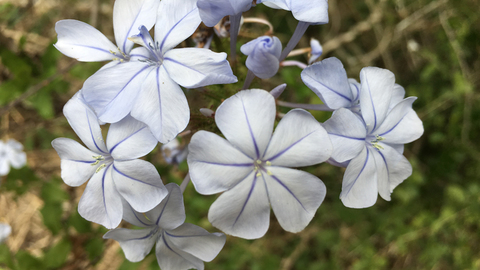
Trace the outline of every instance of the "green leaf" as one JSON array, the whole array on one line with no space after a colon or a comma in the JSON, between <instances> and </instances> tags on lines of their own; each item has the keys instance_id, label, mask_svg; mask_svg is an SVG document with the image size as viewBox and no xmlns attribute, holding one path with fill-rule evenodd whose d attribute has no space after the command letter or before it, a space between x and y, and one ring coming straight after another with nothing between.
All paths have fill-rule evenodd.
<instances>
[{"instance_id":1,"label":"green leaf","mask_svg":"<svg viewBox=\"0 0 480 270\"><path fill-rule=\"evenodd\" d=\"M27 252L23 250L19 250L16 255L17 266L17 270L30 270L34 269L37 270L41 270L46 269L41 260L33 256Z\"/></svg>"},{"instance_id":2,"label":"green leaf","mask_svg":"<svg viewBox=\"0 0 480 270\"><path fill-rule=\"evenodd\" d=\"M52 269L56 269L63 265L67 259L71 249L71 243L64 239L57 244L48 250L45 254L44 259L44 263L47 268Z\"/></svg>"},{"instance_id":3,"label":"green leaf","mask_svg":"<svg viewBox=\"0 0 480 270\"><path fill-rule=\"evenodd\" d=\"M62 228L62 215L63 211L62 208L61 203L51 202L46 202L44 206L41 210L41 213L43 217L43 221L46 227L55 235L59 233Z\"/></svg>"},{"instance_id":4,"label":"green leaf","mask_svg":"<svg viewBox=\"0 0 480 270\"><path fill-rule=\"evenodd\" d=\"M0 243L0 270L3 267L13 268L13 264L12 255L7 245L1 245Z\"/></svg>"},{"instance_id":5,"label":"green leaf","mask_svg":"<svg viewBox=\"0 0 480 270\"><path fill-rule=\"evenodd\" d=\"M47 203L60 203L64 201L69 199L69 196L66 191L62 189L62 185L63 183L61 180L53 178L51 181L44 184L41 191L41 196L43 200Z\"/></svg>"},{"instance_id":6,"label":"green leaf","mask_svg":"<svg viewBox=\"0 0 480 270\"><path fill-rule=\"evenodd\" d=\"M104 248L104 241L100 238L92 238L92 239L88 241L85 247L85 249L87 252L89 256L89 259L93 261L98 261L100 258L103 252Z\"/></svg>"},{"instance_id":7,"label":"green leaf","mask_svg":"<svg viewBox=\"0 0 480 270\"><path fill-rule=\"evenodd\" d=\"M92 232L92 228L91 223L79 215L78 211L76 211L70 216L69 220L69 224L73 227L74 227L77 232L80 233L87 233Z\"/></svg>"}]
</instances>

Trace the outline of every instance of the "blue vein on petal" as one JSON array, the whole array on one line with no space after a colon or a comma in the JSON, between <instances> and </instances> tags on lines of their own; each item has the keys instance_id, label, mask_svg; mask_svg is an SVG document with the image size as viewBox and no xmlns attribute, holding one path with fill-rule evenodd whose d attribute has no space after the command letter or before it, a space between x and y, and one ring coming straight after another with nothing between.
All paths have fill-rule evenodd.
<instances>
[{"instance_id":1,"label":"blue vein on petal","mask_svg":"<svg viewBox=\"0 0 480 270\"><path fill-rule=\"evenodd\" d=\"M182 22L183 18L184 19L193 12L199 8L196 7L193 9L184 16L174 24L170 30L167 33L164 37L160 46L160 50L162 53L163 55L163 47L166 40L171 33L174 28L178 26L178 24ZM155 38L157 38L156 36Z\"/></svg>"},{"instance_id":2,"label":"blue vein on petal","mask_svg":"<svg viewBox=\"0 0 480 270\"><path fill-rule=\"evenodd\" d=\"M159 110L159 115L161 126L163 123L162 104L161 96L160 89L161 91L159 77L160 67L157 67L156 72L157 91L158 96ZM162 132L163 134L163 128L161 128Z\"/></svg>"},{"instance_id":3,"label":"blue vein on petal","mask_svg":"<svg viewBox=\"0 0 480 270\"><path fill-rule=\"evenodd\" d=\"M241 167L248 167L253 166L253 163L240 163L228 164L212 162L197 160L195 160L191 162L197 162L209 164L214 165L224 166Z\"/></svg>"},{"instance_id":4,"label":"blue vein on petal","mask_svg":"<svg viewBox=\"0 0 480 270\"><path fill-rule=\"evenodd\" d=\"M134 210L130 204L128 204L129 207L131 211L134 215L137 220L141 223L146 226L152 226L150 225L145 223L137 216L137 212Z\"/></svg>"},{"instance_id":5,"label":"blue vein on petal","mask_svg":"<svg viewBox=\"0 0 480 270\"><path fill-rule=\"evenodd\" d=\"M296 144L300 142L307 137L317 131L318 130L314 130L298 140L280 152L278 153L274 156L270 158L265 158L270 161L271 161L279 157L289 150L291 148L296 145Z\"/></svg>"},{"instance_id":6,"label":"blue vein on petal","mask_svg":"<svg viewBox=\"0 0 480 270\"><path fill-rule=\"evenodd\" d=\"M109 218L108 210L106 205L105 196L105 177L107 172L112 164L110 164L105 170L102 177L102 192L103 202L105 210L106 215L108 220L110 221L110 216Z\"/></svg>"},{"instance_id":7,"label":"blue vein on petal","mask_svg":"<svg viewBox=\"0 0 480 270\"><path fill-rule=\"evenodd\" d=\"M141 131L147 127L145 126L140 129L134 132L128 136L123 139L112 147L110 150L110 154L115 150L117 146L133 136Z\"/></svg>"},{"instance_id":8,"label":"blue vein on petal","mask_svg":"<svg viewBox=\"0 0 480 270\"><path fill-rule=\"evenodd\" d=\"M244 104L243 99L242 101L242 105L243 109L247 124L255 149L257 157L258 159L260 156L258 146L256 141L251 127L249 121L248 117Z\"/></svg>"},{"instance_id":9,"label":"blue vein on petal","mask_svg":"<svg viewBox=\"0 0 480 270\"><path fill-rule=\"evenodd\" d=\"M125 50L126 50L126 45L127 41L130 36L130 34L129 34L133 27L133 26L135 23L143 7L143 3L142 6L139 11L136 15L134 20L126 34L123 42L123 51L126 55L127 54Z\"/></svg>"},{"instance_id":10,"label":"blue vein on petal","mask_svg":"<svg viewBox=\"0 0 480 270\"><path fill-rule=\"evenodd\" d=\"M189 260L182 256L171 248L168 244L166 240L165 235L163 235L162 239L165 244L167 248L180 257L185 260L189 262L190 264L195 265L194 263L193 263Z\"/></svg>"},{"instance_id":11,"label":"blue vein on petal","mask_svg":"<svg viewBox=\"0 0 480 270\"><path fill-rule=\"evenodd\" d=\"M355 87L357 94L355 100L359 99L360 92L358 91L360 91L357 85L355 84L352 85Z\"/></svg>"},{"instance_id":12,"label":"blue vein on petal","mask_svg":"<svg viewBox=\"0 0 480 270\"><path fill-rule=\"evenodd\" d=\"M158 187L154 185L140 180L132 177L118 170L115 166L116 165L113 165L113 169L118 173L123 176L135 181L151 186L156 187Z\"/></svg>"},{"instance_id":13,"label":"blue vein on petal","mask_svg":"<svg viewBox=\"0 0 480 270\"><path fill-rule=\"evenodd\" d=\"M398 124L395 124L392 128L385 132L381 134L379 134L379 136L383 136L389 133L394 129L397 127L407 114L406 114L396 123Z\"/></svg>"},{"instance_id":14,"label":"blue vein on petal","mask_svg":"<svg viewBox=\"0 0 480 270\"><path fill-rule=\"evenodd\" d=\"M354 181L350 186L349 191L348 189L347 195L348 195L358 179L364 170L368 161L369 157L369 151L367 146L366 148L366 152L367 150L365 162L361 170L357 176Z\"/></svg>"},{"instance_id":15,"label":"blue vein on petal","mask_svg":"<svg viewBox=\"0 0 480 270\"><path fill-rule=\"evenodd\" d=\"M332 135L345 138L350 139L356 140L360 140L361 141L366 139L364 138L359 138L347 136L339 134L331 133L327 133L330 135Z\"/></svg>"},{"instance_id":16,"label":"blue vein on petal","mask_svg":"<svg viewBox=\"0 0 480 270\"><path fill-rule=\"evenodd\" d=\"M159 215L155 224L158 225L159 222L167 205L171 196L171 191L169 191L169 192L164 205L160 214Z\"/></svg>"},{"instance_id":17,"label":"blue vein on petal","mask_svg":"<svg viewBox=\"0 0 480 270\"><path fill-rule=\"evenodd\" d=\"M85 109L87 121L90 133L91 134L92 140L95 146L100 152L105 154L106 152L99 148L99 146L98 146L94 137L93 132L91 127L90 122L88 111L88 109Z\"/></svg>"},{"instance_id":18,"label":"blue vein on petal","mask_svg":"<svg viewBox=\"0 0 480 270\"><path fill-rule=\"evenodd\" d=\"M252 183L250 190L246 199L244 203L240 212L232 225L232 229L235 226L238 220L242 214L252 194L256 184L257 178L257 176L255 175L253 180Z\"/></svg>"},{"instance_id":19,"label":"blue vein on petal","mask_svg":"<svg viewBox=\"0 0 480 270\"><path fill-rule=\"evenodd\" d=\"M110 51L96 47L85 45L77 44L73 44L71 45L82 47L84 47L97 50L102 51L111 55L113 55Z\"/></svg>"},{"instance_id":20,"label":"blue vein on petal","mask_svg":"<svg viewBox=\"0 0 480 270\"><path fill-rule=\"evenodd\" d=\"M154 230L151 230L147 235L139 238L136 238L126 239L126 241L138 240L142 240L146 239L150 237L154 234Z\"/></svg>"},{"instance_id":21,"label":"blue vein on petal","mask_svg":"<svg viewBox=\"0 0 480 270\"><path fill-rule=\"evenodd\" d=\"M307 73L305 73L306 75L307 76L313 80L313 81L317 82L327 89L333 92L343 98L350 102L352 102L352 100L348 97L338 92L331 88L330 88L324 84L314 78Z\"/></svg>"},{"instance_id":22,"label":"blue vein on petal","mask_svg":"<svg viewBox=\"0 0 480 270\"><path fill-rule=\"evenodd\" d=\"M365 74L365 81L367 85L368 93L369 91L369 96L371 103L374 116L374 125L372 129L370 130L372 131L376 129L377 122L377 118L376 114L375 107L372 96L370 88L367 77Z\"/></svg>"},{"instance_id":23,"label":"blue vein on petal","mask_svg":"<svg viewBox=\"0 0 480 270\"><path fill-rule=\"evenodd\" d=\"M194 71L203 75L205 75L204 73L200 72L200 71L193 68L182 63L171 58L167 58L169 57L165 58L164 57L164 61L170 61L177 64Z\"/></svg>"},{"instance_id":24,"label":"blue vein on petal","mask_svg":"<svg viewBox=\"0 0 480 270\"><path fill-rule=\"evenodd\" d=\"M275 180L287 190L297 201L308 214L308 211L304 206L302 203L288 187L279 179L274 175L271 175L271 177Z\"/></svg>"},{"instance_id":25,"label":"blue vein on petal","mask_svg":"<svg viewBox=\"0 0 480 270\"><path fill-rule=\"evenodd\" d=\"M77 162L82 163L92 164L92 163L96 162L95 160L91 161L76 160L69 159L65 159L65 160Z\"/></svg>"},{"instance_id":26,"label":"blue vein on petal","mask_svg":"<svg viewBox=\"0 0 480 270\"><path fill-rule=\"evenodd\" d=\"M207 235L174 235L165 231L166 234L172 237L179 238L194 237L200 237L209 236Z\"/></svg>"}]
</instances>

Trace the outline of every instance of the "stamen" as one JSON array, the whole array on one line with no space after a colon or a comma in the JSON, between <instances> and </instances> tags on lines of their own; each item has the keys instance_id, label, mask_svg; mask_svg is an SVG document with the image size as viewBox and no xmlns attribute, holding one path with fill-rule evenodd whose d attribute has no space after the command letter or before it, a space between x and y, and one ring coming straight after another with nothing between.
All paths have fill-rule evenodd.
<instances>
[{"instance_id":1,"label":"stamen","mask_svg":"<svg viewBox=\"0 0 480 270\"><path fill-rule=\"evenodd\" d=\"M270 161L266 161L266 165L269 166L273 165L272 164Z\"/></svg>"},{"instance_id":2,"label":"stamen","mask_svg":"<svg viewBox=\"0 0 480 270\"><path fill-rule=\"evenodd\" d=\"M97 173L101 171L102 169L106 167L106 164L104 163L102 164L97 168L95 172Z\"/></svg>"},{"instance_id":3,"label":"stamen","mask_svg":"<svg viewBox=\"0 0 480 270\"><path fill-rule=\"evenodd\" d=\"M100 156L91 156L95 159L93 160L97 160L92 164L91 165L91 166L95 166L95 165L99 164L99 162L105 159L102 155L98 155Z\"/></svg>"},{"instance_id":4,"label":"stamen","mask_svg":"<svg viewBox=\"0 0 480 270\"><path fill-rule=\"evenodd\" d=\"M258 172L256 175L256 177L260 177L262 175L261 172Z\"/></svg>"},{"instance_id":5,"label":"stamen","mask_svg":"<svg viewBox=\"0 0 480 270\"><path fill-rule=\"evenodd\" d=\"M272 175L271 171L267 170L267 174L270 175Z\"/></svg>"}]
</instances>

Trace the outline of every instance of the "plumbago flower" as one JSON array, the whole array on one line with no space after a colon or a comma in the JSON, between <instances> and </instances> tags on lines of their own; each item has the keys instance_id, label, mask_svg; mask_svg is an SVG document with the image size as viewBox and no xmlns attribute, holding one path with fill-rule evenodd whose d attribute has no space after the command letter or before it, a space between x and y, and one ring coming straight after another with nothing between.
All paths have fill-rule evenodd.
<instances>
[{"instance_id":1,"label":"plumbago flower","mask_svg":"<svg viewBox=\"0 0 480 270\"><path fill-rule=\"evenodd\" d=\"M61 177L68 186L80 186L90 179L80 200L78 207L79 214L86 219L103 225L108 228L116 228L122 219L122 210L121 199L125 199L134 209L140 212L145 212L150 210L154 207L167 195L167 191L162 182L154 166L148 162L137 158L146 155L156 146L157 141L146 126L142 123L128 116L121 121L110 126L105 145L98 121L93 111L83 103L77 94L64 106L64 114L73 129L88 148L82 146L74 140L63 138L58 138L51 142L61 159Z\"/></svg>"},{"instance_id":2,"label":"plumbago flower","mask_svg":"<svg viewBox=\"0 0 480 270\"><path fill-rule=\"evenodd\" d=\"M156 17L156 11L159 4L159 0L138 0L134 1L128 0L116 0L114 5L113 16L113 23L115 38L117 45L115 45L103 34L93 27L83 22L75 20L62 20L57 22L55 28L58 35L58 41L54 46L61 52L67 56L74 58L80 61L103 61L114 60L107 67L115 65L125 61L129 61L131 57L139 56L135 54L136 49L132 50L134 43L127 38L138 33L138 27L142 25L149 29L153 27Z\"/></svg>"},{"instance_id":3,"label":"plumbago flower","mask_svg":"<svg viewBox=\"0 0 480 270\"><path fill-rule=\"evenodd\" d=\"M162 0L159 5L155 30L155 41L151 38L147 27L141 26L139 35L129 38L143 47L138 50L140 61L132 61L109 68L99 70L86 81L83 88L83 95L86 101L95 111L101 121L109 123L118 122L130 113L132 117L146 124L159 142L165 143L173 139L188 123L190 114L186 97L179 85L189 88L199 87L214 84L232 83L237 81L227 61L225 53L215 53L207 49L195 48L188 48L172 49L192 34L201 22L196 5L196 0Z\"/></svg>"},{"instance_id":4,"label":"plumbago flower","mask_svg":"<svg viewBox=\"0 0 480 270\"><path fill-rule=\"evenodd\" d=\"M209 262L215 258L223 247L226 241L225 235L220 233L209 233L202 228L192 224L184 223L185 219L185 213L182 194L178 185L172 183L165 185L169 192L167 197L157 206L143 215L135 211L128 203L124 202L123 219L136 226L144 228L139 230L133 230L120 228L109 231L104 236L105 239L113 239L119 242L124 252L127 259L133 262L137 262L143 260L150 251L156 242L156 255L159 266L162 270L204 269L204 265L203 261Z\"/></svg>"},{"instance_id":5,"label":"plumbago flower","mask_svg":"<svg viewBox=\"0 0 480 270\"><path fill-rule=\"evenodd\" d=\"M223 192L210 208L208 217L212 225L231 235L249 239L261 238L269 228L270 204L280 224L286 231L297 232L303 230L310 221L325 197L326 189L322 181L316 177L306 172L289 168L318 164L328 159L332 151L332 145L325 130L310 113L300 109L292 110L283 117L272 136L276 112L274 96L263 90L244 90L224 101L217 110L215 116L216 124L227 140L211 132L201 131L194 134L189 145L189 154L187 159L193 184L198 192L205 195Z\"/></svg>"},{"instance_id":6,"label":"plumbago flower","mask_svg":"<svg viewBox=\"0 0 480 270\"><path fill-rule=\"evenodd\" d=\"M26 154L23 150L23 145L17 141L13 139L9 139L6 143L0 140L0 176L7 175L10 171L10 165L14 168L18 169L22 167L26 164Z\"/></svg>"},{"instance_id":7,"label":"plumbago flower","mask_svg":"<svg viewBox=\"0 0 480 270\"><path fill-rule=\"evenodd\" d=\"M275 75L279 68L279 58L281 53L282 47L280 40L276 37L262 36L247 43L243 45L240 49L242 53L248 56L246 60L246 64L247 68L253 72L256 76L263 79L267 79Z\"/></svg>"},{"instance_id":8,"label":"plumbago flower","mask_svg":"<svg viewBox=\"0 0 480 270\"><path fill-rule=\"evenodd\" d=\"M341 108L335 111L332 117L323 124L329 134L334 147L331 159L338 163L348 164L343 180L342 191L340 197L345 206L355 208L371 207L376 202L378 194L388 202L394 188L412 174L412 166L403 155L403 145L419 138L423 133L423 124L411 106L417 97L410 97L403 99L402 88L396 87L394 74L387 70L371 67L363 68L360 74L361 88L359 96L360 105L360 116L345 108Z\"/></svg>"},{"instance_id":9,"label":"plumbago flower","mask_svg":"<svg viewBox=\"0 0 480 270\"><path fill-rule=\"evenodd\" d=\"M323 48L320 43L317 39L312 38L310 41L310 45L311 49L309 60L308 59L308 64L310 65L321 56L323 52Z\"/></svg>"}]
</instances>

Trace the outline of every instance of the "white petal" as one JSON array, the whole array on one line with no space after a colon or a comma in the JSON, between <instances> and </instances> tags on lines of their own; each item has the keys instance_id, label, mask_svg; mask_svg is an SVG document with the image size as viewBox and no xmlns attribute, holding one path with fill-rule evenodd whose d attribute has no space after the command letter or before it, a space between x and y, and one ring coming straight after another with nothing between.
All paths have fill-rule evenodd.
<instances>
[{"instance_id":1,"label":"white petal","mask_svg":"<svg viewBox=\"0 0 480 270\"><path fill-rule=\"evenodd\" d=\"M335 161L341 163L350 160L359 154L365 146L366 128L362 120L356 115L348 109L341 108L334 113L331 118L326 121L323 125L330 136L333 146L333 152L331 156Z\"/></svg>"},{"instance_id":2,"label":"white petal","mask_svg":"<svg viewBox=\"0 0 480 270\"><path fill-rule=\"evenodd\" d=\"M381 143L379 144L384 148L381 150L373 150L372 152L375 159L377 174L378 188L380 196L385 200L390 201L390 195L393 191L393 189L401 183L412 174L412 167L406 158L401 154L393 148L387 144Z\"/></svg>"},{"instance_id":3,"label":"white petal","mask_svg":"<svg viewBox=\"0 0 480 270\"><path fill-rule=\"evenodd\" d=\"M225 100L218 108L216 112L215 119L217 126L230 143L249 156L255 159L261 157L265 150L271 137L276 113L275 101L272 95L263 90L254 89L241 91L235 95Z\"/></svg>"},{"instance_id":4,"label":"white petal","mask_svg":"<svg viewBox=\"0 0 480 270\"><path fill-rule=\"evenodd\" d=\"M168 191L168 195L162 200L162 202L149 212L145 213L148 218L163 229L171 230L176 228L184 223L186 217L185 212L182 192L178 184L170 183L165 186Z\"/></svg>"},{"instance_id":5,"label":"white petal","mask_svg":"<svg viewBox=\"0 0 480 270\"><path fill-rule=\"evenodd\" d=\"M326 161L331 155L333 148L328 135L324 128L320 124L309 112L301 109L294 109L287 113L278 124L266 151L263 159L270 161L273 165L278 166L299 167L313 165Z\"/></svg>"},{"instance_id":6,"label":"white petal","mask_svg":"<svg viewBox=\"0 0 480 270\"><path fill-rule=\"evenodd\" d=\"M189 154L187 158L190 176L197 192L205 195L218 193L226 190L232 187L247 176L253 169L253 160L235 148L227 141L214 133L203 131L199 131L192 136L190 143L188 147Z\"/></svg>"},{"instance_id":7,"label":"white petal","mask_svg":"<svg viewBox=\"0 0 480 270\"><path fill-rule=\"evenodd\" d=\"M0 244L2 244L8 238L11 233L11 229L10 225L4 223L0 223Z\"/></svg>"},{"instance_id":8,"label":"white petal","mask_svg":"<svg viewBox=\"0 0 480 270\"><path fill-rule=\"evenodd\" d=\"M147 126L143 123L135 119L130 116L126 116L125 118L118 122L110 125L109 131L107 137L107 145L110 153L115 160L129 160L144 156L153 150L158 143Z\"/></svg>"},{"instance_id":9,"label":"white petal","mask_svg":"<svg viewBox=\"0 0 480 270\"><path fill-rule=\"evenodd\" d=\"M360 92L360 101L361 113L365 121L369 133L377 128L382 123L386 116L393 91L394 88L395 78L394 74L388 70L374 67L366 67L361 70L360 76L362 88Z\"/></svg>"},{"instance_id":10,"label":"white petal","mask_svg":"<svg viewBox=\"0 0 480 270\"><path fill-rule=\"evenodd\" d=\"M123 209L123 220L124 220L129 223L136 226L146 228L150 226L155 226L157 225L153 222L147 219L143 213L140 213L134 210L130 204L124 199L122 199Z\"/></svg>"},{"instance_id":11,"label":"white petal","mask_svg":"<svg viewBox=\"0 0 480 270\"><path fill-rule=\"evenodd\" d=\"M389 112L399 103L404 100L405 96L405 89L400 85L395 83L389 107Z\"/></svg>"},{"instance_id":12,"label":"white petal","mask_svg":"<svg viewBox=\"0 0 480 270\"><path fill-rule=\"evenodd\" d=\"M187 88L193 88L216 84L224 84L237 82L237 78L234 76L226 57L226 53L216 53L207 49L199 48L182 48L168 51L165 55L163 64L171 79L172 79L180 85Z\"/></svg>"},{"instance_id":13,"label":"white petal","mask_svg":"<svg viewBox=\"0 0 480 270\"><path fill-rule=\"evenodd\" d=\"M113 20L115 37L117 45L125 55L129 53L133 46L133 42L127 39L131 36L136 35L139 31L139 27L143 25L148 29L151 29L155 23L159 1L155 0L137 0L133 1L129 0L116 0L114 5L113 14Z\"/></svg>"},{"instance_id":14,"label":"white petal","mask_svg":"<svg viewBox=\"0 0 480 270\"><path fill-rule=\"evenodd\" d=\"M114 161L112 171L112 175L115 182L116 189L131 206L138 212L145 212L150 210L159 204L163 198L167 197L167 191L155 167L150 163L144 160L134 159L135 160L121 161Z\"/></svg>"},{"instance_id":15,"label":"white petal","mask_svg":"<svg viewBox=\"0 0 480 270\"><path fill-rule=\"evenodd\" d=\"M165 231L163 234L158 240L156 244L156 253L157 261L159 265L162 270L180 270L197 269L202 270L204 269L204 265L202 261L194 256L177 248L170 240L169 237L165 237Z\"/></svg>"},{"instance_id":16,"label":"white petal","mask_svg":"<svg viewBox=\"0 0 480 270\"><path fill-rule=\"evenodd\" d=\"M271 174L262 174L265 178L267 185L268 196L274 212L282 228L290 232L296 233L302 230L307 226L314 216L318 208L324 200L326 193L326 188L323 182L313 175L306 172L287 168L273 166L269 168Z\"/></svg>"},{"instance_id":17,"label":"white petal","mask_svg":"<svg viewBox=\"0 0 480 270\"><path fill-rule=\"evenodd\" d=\"M373 148L365 147L359 155L350 161L345 172L342 185L342 190L340 197L345 206L352 208L365 208L374 205L378 197L377 176L375 160L371 151L377 151Z\"/></svg>"},{"instance_id":18,"label":"white petal","mask_svg":"<svg viewBox=\"0 0 480 270\"><path fill-rule=\"evenodd\" d=\"M260 238L267 232L269 225L270 209L265 182L261 176L257 177L255 172L253 172L233 188L221 194L209 209L208 218L212 225L227 234L247 239L255 239Z\"/></svg>"},{"instance_id":19,"label":"white petal","mask_svg":"<svg viewBox=\"0 0 480 270\"><path fill-rule=\"evenodd\" d=\"M270 7L274 8L278 8L292 11L293 15L297 20L305 22L309 22L313 24L323 24L328 23L328 5L327 0L297 0L293 1L281 0L265 0L261 2Z\"/></svg>"},{"instance_id":20,"label":"white petal","mask_svg":"<svg viewBox=\"0 0 480 270\"><path fill-rule=\"evenodd\" d=\"M131 50L130 55L130 61L144 61L149 59L152 57L149 50L144 47L138 47Z\"/></svg>"},{"instance_id":21,"label":"white petal","mask_svg":"<svg viewBox=\"0 0 480 270\"><path fill-rule=\"evenodd\" d=\"M77 92L66 104L63 109L63 112L69 123L72 128L85 145L90 149L98 153L107 154L108 152L104 142L102 132L96 115L83 101L82 92Z\"/></svg>"},{"instance_id":22,"label":"white petal","mask_svg":"<svg viewBox=\"0 0 480 270\"><path fill-rule=\"evenodd\" d=\"M118 52L117 46L116 46L99 31L93 27L80 21L74 20L59 20L54 27L58 35L58 41L54 46L62 53L69 57L75 58L80 61L84 61L88 62L93 61L107 61L117 57L112 52Z\"/></svg>"},{"instance_id":23,"label":"white petal","mask_svg":"<svg viewBox=\"0 0 480 270\"><path fill-rule=\"evenodd\" d=\"M98 156L100 154L89 150L73 140L65 138L58 138L52 141L52 146L57 152L61 159L61 177L66 184L70 186L80 186L92 177L99 165L93 165L95 162L94 156Z\"/></svg>"},{"instance_id":24,"label":"white petal","mask_svg":"<svg viewBox=\"0 0 480 270\"><path fill-rule=\"evenodd\" d=\"M8 174L10 171L10 165L8 161L9 160L5 158L1 158L0 161L0 176L8 175Z\"/></svg>"},{"instance_id":25,"label":"white petal","mask_svg":"<svg viewBox=\"0 0 480 270\"><path fill-rule=\"evenodd\" d=\"M412 104L416 97L409 97L396 105L389 113L380 127L376 130L374 132L380 136L385 138L383 142L395 144L403 144L411 142L417 139L422 135L424 131L422 122L412 108Z\"/></svg>"},{"instance_id":26,"label":"white petal","mask_svg":"<svg viewBox=\"0 0 480 270\"><path fill-rule=\"evenodd\" d=\"M161 0L158 12L155 30L155 40L159 43L160 51L164 53L173 48L193 34L201 22L201 20L197 6L197 0L184 0L180 1L174 0Z\"/></svg>"},{"instance_id":27,"label":"white petal","mask_svg":"<svg viewBox=\"0 0 480 270\"><path fill-rule=\"evenodd\" d=\"M188 125L190 114L188 103L184 93L180 87L175 82L171 80L164 67L162 66L153 69L146 77L131 113L133 117L147 124L157 140L163 143L165 143L173 139Z\"/></svg>"},{"instance_id":28,"label":"white petal","mask_svg":"<svg viewBox=\"0 0 480 270\"><path fill-rule=\"evenodd\" d=\"M120 245L127 259L132 262L138 262L144 259L150 252L153 246L156 242L158 235L155 230L156 226L151 228L136 230L126 229L120 228L109 231L102 237L105 239L113 239L117 241Z\"/></svg>"},{"instance_id":29,"label":"white petal","mask_svg":"<svg viewBox=\"0 0 480 270\"><path fill-rule=\"evenodd\" d=\"M165 234L174 245L181 250L186 252L202 260L208 262L214 259L222 249L226 241L226 236L221 233L211 233L200 227L189 223L185 223L174 230L166 231Z\"/></svg>"},{"instance_id":30,"label":"white petal","mask_svg":"<svg viewBox=\"0 0 480 270\"><path fill-rule=\"evenodd\" d=\"M95 173L88 183L78 205L78 211L81 216L89 221L91 221L102 225L109 229L116 228L121 222L123 213L121 197L115 187L112 176L112 167L111 164L97 173Z\"/></svg>"},{"instance_id":31,"label":"white petal","mask_svg":"<svg viewBox=\"0 0 480 270\"><path fill-rule=\"evenodd\" d=\"M354 100L345 69L344 68L342 63L336 57L331 57L307 67L302 71L301 76L304 83L330 108L335 109L352 106Z\"/></svg>"},{"instance_id":32,"label":"white petal","mask_svg":"<svg viewBox=\"0 0 480 270\"><path fill-rule=\"evenodd\" d=\"M23 150L23 145L17 141L13 139L9 139L6 143L6 153L12 167L18 169L22 167L26 164L27 158L26 154Z\"/></svg>"},{"instance_id":33,"label":"white petal","mask_svg":"<svg viewBox=\"0 0 480 270\"><path fill-rule=\"evenodd\" d=\"M132 108L145 77L148 73L149 69L154 69L147 64L139 62L128 62L109 68L100 70L86 80L82 89L85 100L95 111L99 119L104 122L111 123L117 122L124 118L130 112Z\"/></svg>"},{"instance_id":34,"label":"white petal","mask_svg":"<svg viewBox=\"0 0 480 270\"><path fill-rule=\"evenodd\" d=\"M251 8L252 4L252 0L227 0L229 1L221 0L199 0L197 4L199 9L200 16L202 20L208 27L212 27L216 25L223 17L231 15L236 15L247 11Z\"/></svg>"}]
</instances>

